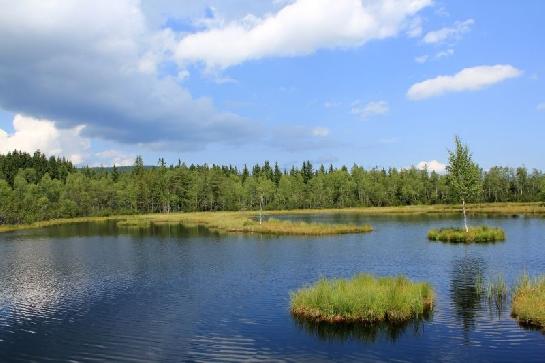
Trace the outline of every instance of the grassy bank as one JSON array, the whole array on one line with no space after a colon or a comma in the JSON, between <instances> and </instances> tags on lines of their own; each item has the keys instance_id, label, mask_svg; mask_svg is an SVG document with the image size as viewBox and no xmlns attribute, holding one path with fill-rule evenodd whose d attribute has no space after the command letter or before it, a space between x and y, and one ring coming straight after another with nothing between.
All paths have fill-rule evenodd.
<instances>
[{"instance_id":1,"label":"grassy bank","mask_svg":"<svg viewBox=\"0 0 545 363\"><path fill-rule=\"evenodd\" d=\"M535 278L531 278L525 273L519 280L513 291L512 302L512 315L522 324L536 326L541 328L545 328L545 275L542 275Z\"/></svg>"},{"instance_id":2,"label":"grassy bank","mask_svg":"<svg viewBox=\"0 0 545 363\"><path fill-rule=\"evenodd\" d=\"M451 228L433 229L428 232L428 239L434 241L440 241L456 243L482 243L500 241L505 240L505 232L500 228L482 226L477 227L470 227L468 232L461 228Z\"/></svg>"},{"instance_id":3,"label":"grassy bank","mask_svg":"<svg viewBox=\"0 0 545 363\"><path fill-rule=\"evenodd\" d=\"M430 285L426 283L415 283L404 277L376 277L365 274L360 274L351 279L335 279L331 280L323 279L311 286L301 289L291 294L291 312L296 316L306 318L315 321L338 322L378 322L382 321L395 322L402 322L414 318L422 316L432 308L434 294Z\"/></svg>"},{"instance_id":4,"label":"grassy bank","mask_svg":"<svg viewBox=\"0 0 545 363\"><path fill-rule=\"evenodd\" d=\"M90 217L59 219L28 224L12 225L0 225L0 233L12 231L46 227L60 224L101 221L114 219L119 220L142 218L155 222L164 220L174 223L188 223L208 225L219 230L245 230L249 232L256 232L260 230L264 233L272 228L279 231L280 226L273 226L257 227L253 225L241 225L249 219L253 219L257 215L257 211L243 211L239 212L204 212L126 216ZM314 209L267 211L263 213L270 216L279 215L322 214L341 213L345 214L386 215L450 215L462 213L459 205L421 205L419 206L378 207L331 209ZM545 203L490 203L488 204L477 204L467 205L468 214L475 215L510 216L526 215L535 216L540 215L545 216ZM329 230L328 234L344 232L345 233L352 233L345 227L340 228L335 232ZM301 227L284 225L283 229L301 230ZM223 222L220 219L225 217L227 221ZM325 230L330 228L328 224Z\"/></svg>"}]
</instances>

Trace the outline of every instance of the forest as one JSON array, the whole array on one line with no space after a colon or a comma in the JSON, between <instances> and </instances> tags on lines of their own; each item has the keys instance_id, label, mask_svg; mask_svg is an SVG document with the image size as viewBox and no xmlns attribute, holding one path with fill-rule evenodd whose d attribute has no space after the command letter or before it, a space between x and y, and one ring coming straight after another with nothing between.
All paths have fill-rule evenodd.
<instances>
[{"instance_id":1,"label":"forest","mask_svg":"<svg viewBox=\"0 0 545 363\"><path fill-rule=\"evenodd\" d=\"M0 224L19 224L64 217L100 216L117 214L164 213L186 211L208 211L274 209L337 208L372 206L390 206L457 203L444 174L414 168L402 169L364 168L358 165L337 167L320 165L315 168L308 160L298 167L287 170L267 161L252 168L214 165L187 165L181 161L174 165L168 165L161 158L155 166L145 166L142 157L138 156L131 168L77 168L64 158L48 157L39 151L32 154L16 151L0 156ZM486 170L480 169L479 192L472 202L522 202L545 201L545 174L538 170L528 170L524 167L513 168L496 166Z\"/></svg>"}]
</instances>

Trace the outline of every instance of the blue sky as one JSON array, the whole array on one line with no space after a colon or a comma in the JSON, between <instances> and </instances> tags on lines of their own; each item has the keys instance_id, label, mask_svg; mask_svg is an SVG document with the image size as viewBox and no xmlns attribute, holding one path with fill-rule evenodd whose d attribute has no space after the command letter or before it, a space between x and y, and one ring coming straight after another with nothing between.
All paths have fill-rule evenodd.
<instances>
[{"instance_id":1,"label":"blue sky","mask_svg":"<svg viewBox=\"0 0 545 363\"><path fill-rule=\"evenodd\" d=\"M417 0L382 1L338 0L254 1L247 0L171 2L121 0L117 2L5 2L0 19L0 42L0 131L0 153L15 148L30 151L37 148L50 154L63 154L82 165L128 164L140 153L149 165L162 155L170 162L240 164L272 160L286 167L309 159L315 163L406 167L434 161L431 165L440 170L456 134L469 144L480 166L503 165L545 169L544 144L540 141L545 131L545 31L545 4L541 1L484 1L472 2Z\"/></svg>"}]
</instances>

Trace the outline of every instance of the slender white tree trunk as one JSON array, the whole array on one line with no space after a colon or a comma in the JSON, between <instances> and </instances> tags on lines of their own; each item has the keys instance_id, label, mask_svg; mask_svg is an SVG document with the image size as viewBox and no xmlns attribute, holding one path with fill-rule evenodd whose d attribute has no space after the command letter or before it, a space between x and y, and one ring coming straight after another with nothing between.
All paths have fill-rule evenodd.
<instances>
[{"instance_id":1,"label":"slender white tree trunk","mask_svg":"<svg viewBox=\"0 0 545 363\"><path fill-rule=\"evenodd\" d=\"M262 211L263 199L263 195L261 195L260 200L260 206L259 221L260 226L262 223Z\"/></svg>"},{"instance_id":2,"label":"slender white tree trunk","mask_svg":"<svg viewBox=\"0 0 545 363\"><path fill-rule=\"evenodd\" d=\"M465 201L464 199L462 200L463 208L464 224L466 233L469 232L469 231L467 223L467 217L466 212Z\"/></svg>"}]
</instances>

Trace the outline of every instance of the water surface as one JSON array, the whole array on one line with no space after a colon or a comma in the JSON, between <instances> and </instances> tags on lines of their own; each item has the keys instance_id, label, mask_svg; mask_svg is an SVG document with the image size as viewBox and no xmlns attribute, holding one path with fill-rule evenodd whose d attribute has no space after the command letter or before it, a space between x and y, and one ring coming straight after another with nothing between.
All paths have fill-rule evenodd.
<instances>
[{"instance_id":1,"label":"water surface","mask_svg":"<svg viewBox=\"0 0 545 363\"><path fill-rule=\"evenodd\" d=\"M520 327L510 316L509 302L498 309L476 295L474 285L476 275L495 276L501 273L510 284L524 271L534 274L545 272L545 218L473 218L471 222L504 227L507 241L488 245L456 245L426 241L428 228L460 224L459 218L426 216L414 217L375 217L340 214L288 217L313 221L369 223L375 227L375 233L321 237L276 237L249 235L221 235L202 228L187 228L178 225L156 226L148 230L118 229L113 222L66 225L28 231L0 234L0 361L58 360L87 361L238 361L242 360L309 361L341 360L346 361L542 361L545 354L545 337L541 332ZM413 279L430 281L438 295L434 313L426 320L399 326L336 326L311 324L293 319L289 313L289 292L323 277L350 277L360 271L383 275L405 274Z\"/></svg>"}]
</instances>

